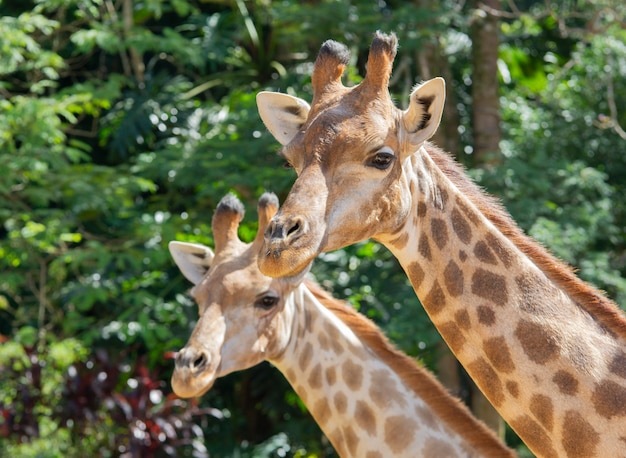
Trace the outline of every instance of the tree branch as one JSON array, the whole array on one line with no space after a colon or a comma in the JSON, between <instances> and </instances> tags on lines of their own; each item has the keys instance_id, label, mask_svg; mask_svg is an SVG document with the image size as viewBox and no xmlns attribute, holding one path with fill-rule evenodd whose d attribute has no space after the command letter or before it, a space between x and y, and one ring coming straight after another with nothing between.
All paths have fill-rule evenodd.
<instances>
[{"instance_id":1,"label":"tree branch","mask_svg":"<svg viewBox=\"0 0 626 458\"><path fill-rule=\"evenodd\" d=\"M614 89L613 78L609 76L608 78L607 91L607 101L609 109L609 115L608 119L600 119L601 122L600 127L603 128L612 128L622 139L626 140L626 132L620 125L618 119L618 113L616 104L615 99Z\"/></svg>"}]
</instances>

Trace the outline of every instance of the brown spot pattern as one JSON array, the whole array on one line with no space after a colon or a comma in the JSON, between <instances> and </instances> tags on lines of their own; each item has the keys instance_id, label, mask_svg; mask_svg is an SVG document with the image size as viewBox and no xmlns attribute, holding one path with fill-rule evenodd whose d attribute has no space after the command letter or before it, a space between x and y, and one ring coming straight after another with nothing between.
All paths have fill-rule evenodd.
<instances>
[{"instance_id":1,"label":"brown spot pattern","mask_svg":"<svg viewBox=\"0 0 626 458\"><path fill-rule=\"evenodd\" d=\"M341 339L341 336L339 332L335 326L331 324L326 324L324 330L325 328L326 333L330 339L331 340L337 340Z\"/></svg>"},{"instance_id":2,"label":"brown spot pattern","mask_svg":"<svg viewBox=\"0 0 626 458\"><path fill-rule=\"evenodd\" d=\"M514 333L517 338L520 342L523 350L528 358L532 361L538 364L543 364L557 357L559 349L556 341L551 333L538 324L527 320L519 320L519 322Z\"/></svg>"},{"instance_id":3,"label":"brown spot pattern","mask_svg":"<svg viewBox=\"0 0 626 458\"><path fill-rule=\"evenodd\" d=\"M626 415L626 388L621 386L615 382L610 380L603 380L597 384L592 395L591 400L598 414L609 419L615 416L622 416Z\"/></svg>"},{"instance_id":4,"label":"brown spot pattern","mask_svg":"<svg viewBox=\"0 0 626 458\"><path fill-rule=\"evenodd\" d=\"M626 379L626 353L623 351L619 351L614 357L609 366L609 370L614 374L622 378Z\"/></svg>"},{"instance_id":5,"label":"brown spot pattern","mask_svg":"<svg viewBox=\"0 0 626 458\"><path fill-rule=\"evenodd\" d=\"M359 443L358 437L355 433L352 427L348 425L343 428L343 434L345 446L348 451L350 455L355 456L358 446L358 441Z\"/></svg>"},{"instance_id":6,"label":"brown spot pattern","mask_svg":"<svg viewBox=\"0 0 626 458\"><path fill-rule=\"evenodd\" d=\"M336 380L336 371L335 366L331 366L327 368L326 367L325 373L326 381L329 386L333 386L335 384Z\"/></svg>"},{"instance_id":7,"label":"brown spot pattern","mask_svg":"<svg viewBox=\"0 0 626 458\"><path fill-rule=\"evenodd\" d=\"M540 456L548 458L557 458L558 456L551 444L551 440L550 438L542 427L528 415L524 415L510 422L510 425L533 452Z\"/></svg>"},{"instance_id":8,"label":"brown spot pattern","mask_svg":"<svg viewBox=\"0 0 626 458\"><path fill-rule=\"evenodd\" d=\"M470 316L468 311L465 309L461 309L456 312L454 316L456 322L459 327L460 328L464 330L468 330L471 326Z\"/></svg>"},{"instance_id":9,"label":"brown spot pattern","mask_svg":"<svg viewBox=\"0 0 626 458\"><path fill-rule=\"evenodd\" d=\"M554 418L554 410L552 402L550 398L541 394L536 394L531 397L530 404L530 410L538 421L549 431L552 431Z\"/></svg>"},{"instance_id":10,"label":"brown spot pattern","mask_svg":"<svg viewBox=\"0 0 626 458\"><path fill-rule=\"evenodd\" d=\"M335 355L339 355L343 353L345 351L340 339L329 339L332 350L332 351Z\"/></svg>"},{"instance_id":11,"label":"brown spot pattern","mask_svg":"<svg viewBox=\"0 0 626 458\"><path fill-rule=\"evenodd\" d=\"M479 219L477 213L473 210L462 200L457 197L456 202L457 206L462 210L465 215L472 223L476 225L479 223Z\"/></svg>"},{"instance_id":12,"label":"brown spot pattern","mask_svg":"<svg viewBox=\"0 0 626 458\"><path fill-rule=\"evenodd\" d=\"M357 390L361 387L363 375L363 371L362 367L354 363L350 360L346 360L342 366L342 375L343 379L348 387L352 390Z\"/></svg>"},{"instance_id":13,"label":"brown spot pattern","mask_svg":"<svg viewBox=\"0 0 626 458\"><path fill-rule=\"evenodd\" d=\"M425 272L417 262L412 262L407 269L407 273L413 287L417 290L421 285L423 281L425 276Z\"/></svg>"},{"instance_id":14,"label":"brown spot pattern","mask_svg":"<svg viewBox=\"0 0 626 458\"><path fill-rule=\"evenodd\" d=\"M571 395L575 395L578 390L578 381L572 374L564 370L560 370L553 376L552 380L563 394Z\"/></svg>"},{"instance_id":15,"label":"brown spot pattern","mask_svg":"<svg viewBox=\"0 0 626 458\"><path fill-rule=\"evenodd\" d=\"M439 430L438 424L435 416L432 411L427 407L417 407L416 410L417 417L420 419L420 424L424 424L428 429L435 430Z\"/></svg>"},{"instance_id":16,"label":"brown spot pattern","mask_svg":"<svg viewBox=\"0 0 626 458\"><path fill-rule=\"evenodd\" d=\"M544 276L532 273L524 273L515 278L521 300L519 302L520 309L535 315L545 314L545 309L543 305L546 297L553 297L558 294L557 290Z\"/></svg>"},{"instance_id":17,"label":"brown spot pattern","mask_svg":"<svg viewBox=\"0 0 626 458\"><path fill-rule=\"evenodd\" d=\"M495 322L495 313L491 307L487 306L477 306L477 313L479 322L487 326L492 326Z\"/></svg>"},{"instance_id":18,"label":"brown spot pattern","mask_svg":"<svg viewBox=\"0 0 626 458\"><path fill-rule=\"evenodd\" d=\"M563 421L562 429L563 431L562 444L569 458L579 458L595 456L597 446L599 442L599 434L592 426L580 413L571 410L566 412Z\"/></svg>"},{"instance_id":19,"label":"brown spot pattern","mask_svg":"<svg viewBox=\"0 0 626 458\"><path fill-rule=\"evenodd\" d=\"M348 454L345 450L344 445L343 435L340 429L336 429L327 435L328 438L332 444L339 456L344 456Z\"/></svg>"},{"instance_id":20,"label":"brown spot pattern","mask_svg":"<svg viewBox=\"0 0 626 458\"><path fill-rule=\"evenodd\" d=\"M516 399L519 395L519 385L517 382L513 381L507 381L506 384L507 391Z\"/></svg>"},{"instance_id":21,"label":"brown spot pattern","mask_svg":"<svg viewBox=\"0 0 626 458\"><path fill-rule=\"evenodd\" d=\"M322 388L322 371L321 366L318 362L311 371L308 380L309 387L315 390Z\"/></svg>"},{"instance_id":22,"label":"brown spot pattern","mask_svg":"<svg viewBox=\"0 0 626 458\"><path fill-rule=\"evenodd\" d=\"M465 244L470 244L472 236L471 228L465 217L461 214L457 208L454 208L451 213L451 219L452 227L454 231L457 235L460 240Z\"/></svg>"},{"instance_id":23,"label":"brown spot pattern","mask_svg":"<svg viewBox=\"0 0 626 458\"><path fill-rule=\"evenodd\" d=\"M505 247L503 242L497 238L493 233L487 233L485 238L486 242L503 264L507 268L511 266L513 256L511 252Z\"/></svg>"},{"instance_id":24,"label":"brown spot pattern","mask_svg":"<svg viewBox=\"0 0 626 458\"><path fill-rule=\"evenodd\" d=\"M472 293L480 297L488 300L499 306L504 306L508 300L508 296L506 280L504 276L480 268L475 271L472 277Z\"/></svg>"},{"instance_id":25,"label":"brown spot pattern","mask_svg":"<svg viewBox=\"0 0 626 458\"><path fill-rule=\"evenodd\" d=\"M455 298L463 293L464 283L463 273L456 263L451 260L448 264L444 270L444 281L449 294Z\"/></svg>"},{"instance_id":26,"label":"brown spot pattern","mask_svg":"<svg viewBox=\"0 0 626 458\"><path fill-rule=\"evenodd\" d=\"M500 336L487 339L483 343L483 349L487 357L495 369L504 373L509 373L515 369L515 365L512 359L508 345L504 337Z\"/></svg>"},{"instance_id":27,"label":"brown spot pattern","mask_svg":"<svg viewBox=\"0 0 626 458\"><path fill-rule=\"evenodd\" d=\"M453 321L449 321L444 323L439 326L439 330L442 336L450 348L453 353L458 354L466 340L460 329L457 324Z\"/></svg>"},{"instance_id":28,"label":"brown spot pattern","mask_svg":"<svg viewBox=\"0 0 626 458\"><path fill-rule=\"evenodd\" d=\"M343 346L341 343L342 337L337 329L332 325L326 325L325 328L326 333L327 333L330 344L334 353L338 355L344 352Z\"/></svg>"},{"instance_id":29,"label":"brown spot pattern","mask_svg":"<svg viewBox=\"0 0 626 458\"><path fill-rule=\"evenodd\" d=\"M312 314L309 310L305 308L304 312L305 322L306 329L308 333L312 333L314 325L315 320L317 315L316 314Z\"/></svg>"},{"instance_id":30,"label":"brown spot pattern","mask_svg":"<svg viewBox=\"0 0 626 458\"><path fill-rule=\"evenodd\" d=\"M312 358L313 354L313 348L311 343L307 342L299 358L299 367L302 372L307 370Z\"/></svg>"},{"instance_id":31,"label":"brown spot pattern","mask_svg":"<svg viewBox=\"0 0 626 458\"><path fill-rule=\"evenodd\" d=\"M419 456L423 458L434 458L451 457L458 456L454 448L446 442L440 439L436 438L428 438L425 442L420 455Z\"/></svg>"},{"instance_id":32,"label":"brown spot pattern","mask_svg":"<svg viewBox=\"0 0 626 458\"><path fill-rule=\"evenodd\" d=\"M366 457L364 458L383 458L383 456L380 452L376 451L369 451L366 455Z\"/></svg>"},{"instance_id":33,"label":"brown spot pattern","mask_svg":"<svg viewBox=\"0 0 626 458\"><path fill-rule=\"evenodd\" d=\"M468 365L467 368L469 374L492 404L496 408L501 405L504 400L504 394L502 384L498 375L490 364L483 358L479 358Z\"/></svg>"},{"instance_id":34,"label":"brown spot pattern","mask_svg":"<svg viewBox=\"0 0 626 458\"><path fill-rule=\"evenodd\" d=\"M347 408L347 398L345 394L340 391L336 393L335 394L333 398L333 399L335 407L336 408L338 413L341 414L345 413L345 412Z\"/></svg>"},{"instance_id":35,"label":"brown spot pattern","mask_svg":"<svg viewBox=\"0 0 626 458\"><path fill-rule=\"evenodd\" d=\"M402 394L397 389L395 380L392 379L390 373L386 370L381 369L371 372L370 382L369 395L373 402L381 409L387 407L392 401L399 405L403 405L405 400Z\"/></svg>"},{"instance_id":36,"label":"brown spot pattern","mask_svg":"<svg viewBox=\"0 0 626 458\"><path fill-rule=\"evenodd\" d=\"M426 260L430 260L432 259L429 241L427 236L423 233L420 237L418 245L418 251Z\"/></svg>"},{"instance_id":37,"label":"brown spot pattern","mask_svg":"<svg viewBox=\"0 0 626 458\"><path fill-rule=\"evenodd\" d=\"M436 279L430 291L425 298L424 303L425 307L427 307L430 313L434 315L442 311L446 304L446 299L443 290Z\"/></svg>"},{"instance_id":38,"label":"brown spot pattern","mask_svg":"<svg viewBox=\"0 0 626 458\"><path fill-rule=\"evenodd\" d=\"M393 453L397 454L404 451L412 441L415 432L419 426L413 419L405 416L391 416L385 421L384 430L384 435L385 441L389 446Z\"/></svg>"},{"instance_id":39,"label":"brown spot pattern","mask_svg":"<svg viewBox=\"0 0 626 458\"><path fill-rule=\"evenodd\" d=\"M296 378L295 375L295 371L291 368L289 368L286 373L286 376L287 378L290 382L291 383L295 382Z\"/></svg>"},{"instance_id":40,"label":"brown spot pattern","mask_svg":"<svg viewBox=\"0 0 626 458\"><path fill-rule=\"evenodd\" d=\"M473 252L476 258L480 261L489 264L493 265L497 265L497 260L495 256L491 250L488 246L484 241L478 241L475 246Z\"/></svg>"},{"instance_id":41,"label":"brown spot pattern","mask_svg":"<svg viewBox=\"0 0 626 458\"><path fill-rule=\"evenodd\" d=\"M307 404L307 396L308 390L306 390L299 384L298 384L294 386L294 389L301 399L304 404Z\"/></svg>"},{"instance_id":42,"label":"brown spot pattern","mask_svg":"<svg viewBox=\"0 0 626 458\"><path fill-rule=\"evenodd\" d=\"M438 218L434 218L431 222L431 230L433 239L435 243L440 250L444 248L447 243L448 239L447 226L445 221Z\"/></svg>"},{"instance_id":43,"label":"brown spot pattern","mask_svg":"<svg viewBox=\"0 0 626 458\"><path fill-rule=\"evenodd\" d=\"M427 207L424 201L419 201L417 205L417 216L419 217L423 217L426 215Z\"/></svg>"},{"instance_id":44,"label":"brown spot pattern","mask_svg":"<svg viewBox=\"0 0 626 458\"><path fill-rule=\"evenodd\" d=\"M321 397L314 405L312 411L315 417L318 424L325 424L331 416L331 410L327 398Z\"/></svg>"},{"instance_id":45,"label":"brown spot pattern","mask_svg":"<svg viewBox=\"0 0 626 458\"><path fill-rule=\"evenodd\" d=\"M305 311L303 315L304 319L303 321L303 325L298 327L298 337L301 341L305 339L305 335L308 329L309 325L309 312ZM296 342L296 347L297 349L298 342Z\"/></svg>"},{"instance_id":46,"label":"brown spot pattern","mask_svg":"<svg viewBox=\"0 0 626 458\"><path fill-rule=\"evenodd\" d=\"M357 424L366 432L371 436L376 435L376 419L374 411L363 401L359 400L356 404L354 416Z\"/></svg>"},{"instance_id":47,"label":"brown spot pattern","mask_svg":"<svg viewBox=\"0 0 626 458\"><path fill-rule=\"evenodd\" d=\"M407 245L409 238L409 234L405 232L389 242L393 245L398 249L402 249Z\"/></svg>"},{"instance_id":48,"label":"brown spot pattern","mask_svg":"<svg viewBox=\"0 0 626 458\"><path fill-rule=\"evenodd\" d=\"M317 338L321 349L325 351L328 351L330 347L327 335L324 333L318 333Z\"/></svg>"},{"instance_id":49,"label":"brown spot pattern","mask_svg":"<svg viewBox=\"0 0 626 458\"><path fill-rule=\"evenodd\" d=\"M461 262L463 262L467 259L467 255L464 250L460 250L459 253L459 258Z\"/></svg>"},{"instance_id":50,"label":"brown spot pattern","mask_svg":"<svg viewBox=\"0 0 626 458\"><path fill-rule=\"evenodd\" d=\"M520 291L522 294L526 290L531 290L535 282L536 282L534 274L529 272L523 272L515 277L515 280Z\"/></svg>"},{"instance_id":51,"label":"brown spot pattern","mask_svg":"<svg viewBox=\"0 0 626 458\"><path fill-rule=\"evenodd\" d=\"M540 306L542 298L546 297L544 291L535 292L535 287L537 284L537 279L534 278L535 276L529 273L523 273L523 274L516 276L515 279L521 299L519 305L521 309L532 314L537 314L542 312L537 308Z\"/></svg>"}]
</instances>

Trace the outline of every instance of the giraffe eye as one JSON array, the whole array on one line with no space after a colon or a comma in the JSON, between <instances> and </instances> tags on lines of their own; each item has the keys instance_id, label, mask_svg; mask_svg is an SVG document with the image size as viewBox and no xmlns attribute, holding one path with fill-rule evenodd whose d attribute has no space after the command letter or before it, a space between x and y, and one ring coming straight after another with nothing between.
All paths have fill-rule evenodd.
<instances>
[{"instance_id":1,"label":"giraffe eye","mask_svg":"<svg viewBox=\"0 0 626 458\"><path fill-rule=\"evenodd\" d=\"M287 169L294 169L293 165L288 161L285 161L282 166L282 168Z\"/></svg>"},{"instance_id":2,"label":"giraffe eye","mask_svg":"<svg viewBox=\"0 0 626 458\"><path fill-rule=\"evenodd\" d=\"M376 153L370 160L368 165L376 168L380 170L385 170L392 164L396 157L391 150L385 148L376 152Z\"/></svg>"},{"instance_id":3,"label":"giraffe eye","mask_svg":"<svg viewBox=\"0 0 626 458\"><path fill-rule=\"evenodd\" d=\"M267 294L259 298L258 298L254 305L258 307L265 310L268 310L275 306L279 301L279 297L272 295Z\"/></svg>"}]
</instances>

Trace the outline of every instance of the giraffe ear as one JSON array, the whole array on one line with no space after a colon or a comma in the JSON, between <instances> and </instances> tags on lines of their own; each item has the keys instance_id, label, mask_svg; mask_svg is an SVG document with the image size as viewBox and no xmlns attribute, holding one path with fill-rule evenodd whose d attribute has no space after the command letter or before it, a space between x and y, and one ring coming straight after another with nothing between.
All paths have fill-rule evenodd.
<instances>
[{"instance_id":1,"label":"giraffe ear","mask_svg":"<svg viewBox=\"0 0 626 458\"><path fill-rule=\"evenodd\" d=\"M408 108L403 115L403 122L404 128L409 136L411 143L415 145L420 144L429 139L433 136L439 126L443 110L445 99L445 82L443 78L437 77L421 84L415 88L410 97L410 103Z\"/></svg>"},{"instance_id":2,"label":"giraffe ear","mask_svg":"<svg viewBox=\"0 0 626 458\"><path fill-rule=\"evenodd\" d=\"M171 241L168 246L170 253L181 272L187 279L195 285L199 283L209 269L214 256L213 250L203 245L183 242Z\"/></svg>"},{"instance_id":3,"label":"giraffe ear","mask_svg":"<svg viewBox=\"0 0 626 458\"><path fill-rule=\"evenodd\" d=\"M296 135L306 120L310 109L310 105L302 99L285 94L280 93L264 91L257 94L256 98L258 109L260 116L267 128L277 141L283 145L288 144Z\"/></svg>"}]
</instances>

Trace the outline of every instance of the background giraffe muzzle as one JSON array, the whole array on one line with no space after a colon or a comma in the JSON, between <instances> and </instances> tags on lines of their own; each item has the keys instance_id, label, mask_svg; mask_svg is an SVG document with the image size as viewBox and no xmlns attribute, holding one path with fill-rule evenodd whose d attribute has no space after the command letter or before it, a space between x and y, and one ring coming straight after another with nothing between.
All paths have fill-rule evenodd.
<instances>
[{"instance_id":1,"label":"background giraffe muzzle","mask_svg":"<svg viewBox=\"0 0 626 458\"><path fill-rule=\"evenodd\" d=\"M211 361L210 355L205 351L200 349L196 349L192 347L186 347L181 350L178 353L175 360L175 364L176 370L182 370L187 369L193 374L203 371Z\"/></svg>"},{"instance_id":2,"label":"background giraffe muzzle","mask_svg":"<svg viewBox=\"0 0 626 458\"><path fill-rule=\"evenodd\" d=\"M177 395L183 398L187 398L200 396L211 388L217 376L217 366L219 363L219 357L216 361L207 350L189 345L179 351L175 359L175 367L172 377L171 382L173 390Z\"/></svg>"}]
</instances>

